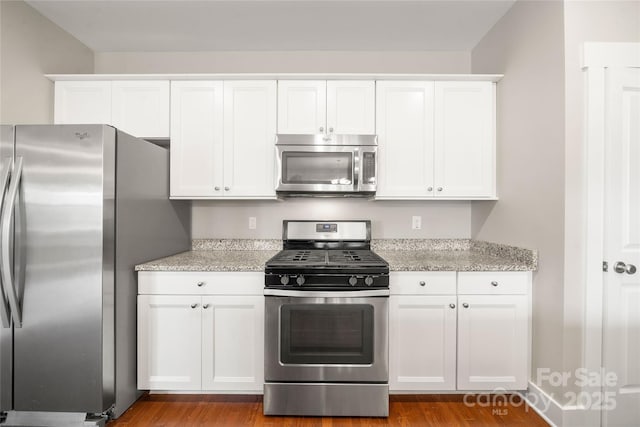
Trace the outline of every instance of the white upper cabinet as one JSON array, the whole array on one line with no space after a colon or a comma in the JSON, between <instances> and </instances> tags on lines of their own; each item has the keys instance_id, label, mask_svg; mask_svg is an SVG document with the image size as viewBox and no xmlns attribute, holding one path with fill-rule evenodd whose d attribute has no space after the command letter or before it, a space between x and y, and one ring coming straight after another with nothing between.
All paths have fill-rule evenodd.
<instances>
[{"instance_id":1,"label":"white upper cabinet","mask_svg":"<svg viewBox=\"0 0 640 427\"><path fill-rule=\"evenodd\" d=\"M495 196L495 117L494 86L492 82L435 82L435 175L436 197L480 197Z\"/></svg>"},{"instance_id":2,"label":"white upper cabinet","mask_svg":"<svg viewBox=\"0 0 640 427\"><path fill-rule=\"evenodd\" d=\"M275 144L276 122L276 81L224 81L224 188L226 196L251 197L275 197Z\"/></svg>"},{"instance_id":3,"label":"white upper cabinet","mask_svg":"<svg viewBox=\"0 0 640 427\"><path fill-rule=\"evenodd\" d=\"M144 138L169 138L169 81L56 81L55 86L54 124L106 124L114 126L134 136Z\"/></svg>"},{"instance_id":4,"label":"white upper cabinet","mask_svg":"<svg viewBox=\"0 0 640 427\"><path fill-rule=\"evenodd\" d=\"M433 156L434 134L433 127L434 82L386 81L377 81L377 106L376 110L378 143L378 183L376 198L427 198L433 195Z\"/></svg>"},{"instance_id":5,"label":"white upper cabinet","mask_svg":"<svg viewBox=\"0 0 640 427\"><path fill-rule=\"evenodd\" d=\"M472 199L495 198L495 106L494 83L487 81L466 81L460 82L438 81L434 82L418 81L377 81L376 123L379 140L379 182L376 199L426 199L431 198Z\"/></svg>"},{"instance_id":6,"label":"white upper cabinet","mask_svg":"<svg viewBox=\"0 0 640 427\"><path fill-rule=\"evenodd\" d=\"M252 80L248 81L172 81L171 120L171 198L275 198L275 184L276 85L275 81Z\"/></svg>"},{"instance_id":7,"label":"white upper cabinet","mask_svg":"<svg viewBox=\"0 0 640 427\"><path fill-rule=\"evenodd\" d=\"M315 134L319 133L352 134L373 134L375 130L375 82L369 80L357 81L291 80L279 80L278 85L278 133L285 134Z\"/></svg>"},{"instance_id":8,"label":"white upper cabinet","mask_svg":"<svg viewBox=\"0 0 640 427\"><path fill-rule=\"evenodd\" d=\"M328 133L343 134L375 134L375 81L353 81L327 81L327 117L326 128Z\"/></svg>"},{"instance_id":9,"label":"white upper cabinet","mask_svg":"<svg viewBox=\"0 0 640 427\"><path fill-rule=\"evenodd\" d=\"M277 82L278 88L278 133L285 134L309 134L324 133L326 130L326 81L304 80L295 80L291 81L281 80Z\"/></svg>"},{"instance_id":10,"label":"white upper cabinet","mask_svg":"<svg viewBox=\"0 0 640 427\"><path fill-rule=\"evenodd\" d=\"M172 81L171 86L171 100L170 193L172 197L217 197L223 195L223 81Z\"/></svg>"},{"instance_id":11,"label":"white upper cabinet","mask_svg":"<svg viewBox=\"0 0 640 427\"><path fill-rule=\"evenodd\" d=\"M54 118L54 124L112 124L111 103L111 81L55 81Z\"/></svg>"},{"instance_id":12,"label":"white upper cabinet","mask_svg":"<svg viewBox=\"0 0 640 427\"><path fill-rule=\"evenodd\" d=\"M112 123L115 127L135 136L150 138L169 138L169 81L148 81L112 81Z\"/></svg>"}]
</instances>

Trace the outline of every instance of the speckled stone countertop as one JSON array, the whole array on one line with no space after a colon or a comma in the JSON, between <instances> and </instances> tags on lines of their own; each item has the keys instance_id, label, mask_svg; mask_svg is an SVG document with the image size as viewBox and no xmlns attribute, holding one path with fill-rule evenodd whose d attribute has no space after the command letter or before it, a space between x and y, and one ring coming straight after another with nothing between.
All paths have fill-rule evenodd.
<instances>
[{"instance_id":1,"label":"speckled stone countertop","mask_svg":"<svg viewBox=\"0 0 640 427\"><path fill-rule=\"evenodd\" d=\"M537 269L537 251L510 246L466 239L380 239L372 241L372 249L389 263L391 271L532 271ZM278 240L206 239L197 239L192 242L192 250L135 266L137 271L242 271L247 272L264 271L264 263L282 248L282 242Z\"/></svg>"}]
</instances>

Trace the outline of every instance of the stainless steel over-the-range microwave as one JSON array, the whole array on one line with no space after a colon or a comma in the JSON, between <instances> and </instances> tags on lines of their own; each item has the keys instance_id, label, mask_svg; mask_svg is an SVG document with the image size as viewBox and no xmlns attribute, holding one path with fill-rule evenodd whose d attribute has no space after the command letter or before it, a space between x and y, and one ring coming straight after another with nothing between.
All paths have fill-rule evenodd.
<instances>
[{"instance_id":1,"label":"stainless steel over-the-range microwave","mask_svg":"<svg viewBox=\"0 0 640 427\"><path fill-rule=\"evenodd\" d=\"M350 135L322 134L312 135L278 134L276 142L278 175L276 189L279 195L287 196L296 195L316 195L369 196L375 194L377 181L377 135Z\"/></svg>"}]
</instances>

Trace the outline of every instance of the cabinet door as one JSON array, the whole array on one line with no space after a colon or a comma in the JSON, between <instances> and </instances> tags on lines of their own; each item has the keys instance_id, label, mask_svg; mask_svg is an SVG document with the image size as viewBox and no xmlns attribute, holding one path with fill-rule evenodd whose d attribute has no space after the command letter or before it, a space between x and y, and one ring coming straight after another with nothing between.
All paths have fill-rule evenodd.
<instances>
[{"instance_id":1,"label":"cabinet door","mask_svg":"<svg viewBox=\"0 0 640 427\"><path fill-rule=\"evenodd\" d=\"M261 392L263 388L264 376L263 344L264 340L264 296L219 296L217 297L203 297L203 326L202 331L203 353L203 390Z\"/></svg>"},{"instance_id":2,"label":"cabinet door","mask_svg":"<svg viewBox=\"0 0 640 427\"><path fill-rule=\"evenodd\" d=\"M427 296L403 295L390 297L390 314L389 318L390 340L390 370L389 389L395 391L455 390L456 360L456 296Z\"/></svg>"},{"instance_id":3,"label":"cabinet door","mask_svg":"<svg viewBox=\"0 0 640 427\"><path fill-rule=\"evenodd\" d=\"M313 134L326 132L326 83L324 80L320 81L304 80L281 80L277 82L278 88L278 105L277 109L278 113L278 133L285 134Z\"/></svg>"},{"instance_id":4,"label":"cabinet door","mask_svg":"<svg viewBox=\"0 0 640 427\"><path fill-rule=\"evenodd\" d=\"M56 81L55 86L54 113L54 124L112 124L111 107L111 81Z\"/></svg>"},{"instance_id":5,"label":"cabinet door","mask_svg":"<svg viewBox=\"0 0 640 427\"><path fill-rule=\"evenodd\" d=\"M433 82L407 82L379 81L377 85L376 123L378 138L378 185L376 199L393 198L407 199L432 197L433 190Z\"/></svg>"},{"instance_id":6,"label":"cabinet door","mask_svg":"<svg viewBox=\"0 0 640 427\"><path fill-rule=\"evenodd\" d=\"M153 390L199 390L201 386L201 319L200 296L138 295L138 388Z\"/></svg>"},{"instance_id":7,"label":"cabinet door","mask_svg":"<svg viewBox=\"0 0 640 427\"><path fill-rule=\"evenodd\" d=\"M223 83L219 81L172 81L171 86L171 104L170 189L171 197L218 197L223 195Z\"/></svg>"},{"instance_id":8,"label":"cabinet door","mask_svg":"<svg viewBox=\"0 0 640 427\"><path fill-rule=\"evenodd\" d=\"M494 86L492 82L435 82L435 175L436 197L495 197L495 117Z\"/></svg>"},{"instance_id":9,"label":"cabinet door","mask_svg":"<svg viewBox=\"0 0 640 427\"><path fill-rule=\"evenodd\" d=\"M458 378L457 382L459 390L522 390L527 388L528 371L529 333L527 295L461 295L457 297L459 302L458 317Z\"/></svg>"},{"instance_id":10,"label":"cabinet door","mask_svg":"<svg viewBox=\"0 0 640 427\"><path fill-rule=\"evenodd\" d=\"M224 81L224 196L263 198L275 197L275 154L276 112L276 81Z\"/></svg>"},{"instance_id":11,"label":"cabinet door","mask_svg":"<svg viewBox=\"0 0 640 427\"><path fill-rule=\"evenodd\" d=\"M327 132L339 134L375 134L375 81L354 81L327 81Z\"/></svg>"},{"instance_id":12,"label":"cabinet door","mask_svg":"<svg viewBox=\"0 0 640 427\"><path fill-rule=\"evenodd\" d=\"M169 138L169 81L112 81L112 117L114 126L134 136L144 138Z\"/></svg>"}]
</instances>

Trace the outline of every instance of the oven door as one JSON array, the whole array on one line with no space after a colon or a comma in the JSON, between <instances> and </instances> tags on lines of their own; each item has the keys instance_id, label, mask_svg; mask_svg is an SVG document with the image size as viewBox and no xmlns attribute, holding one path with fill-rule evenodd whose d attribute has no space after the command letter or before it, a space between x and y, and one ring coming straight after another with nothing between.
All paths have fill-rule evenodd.
<instances>
[{"instance_id":1,"label":"oven door","mask_svg":"<svg viewBox=\"0 0 640 427\"><path fill-rule=\"evenodd\" d=\"M385 384L388 380L388 290L319 292L311 291L265 290L265 382L380 382Z\"/></svg>"},{"instance_id":2,"label":"oven door","mask_svg":"<svg viewBox=\"0 0 640 427\"><path fill-rule=\"evenodd\" d=\"M356 162L360 148L351 146L314 146L292 145L277 145L278 176L276 191L305 192L355 192L357 188Z\"/></svg>"}]
</instances>

